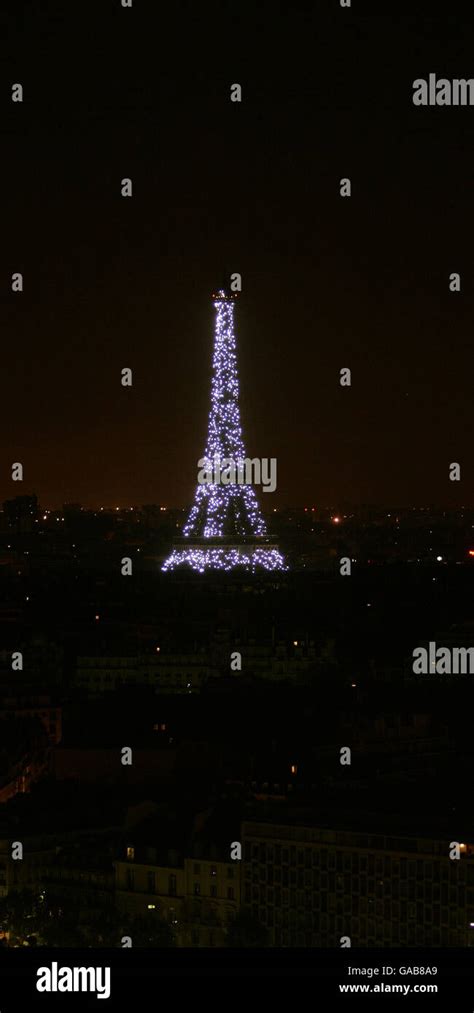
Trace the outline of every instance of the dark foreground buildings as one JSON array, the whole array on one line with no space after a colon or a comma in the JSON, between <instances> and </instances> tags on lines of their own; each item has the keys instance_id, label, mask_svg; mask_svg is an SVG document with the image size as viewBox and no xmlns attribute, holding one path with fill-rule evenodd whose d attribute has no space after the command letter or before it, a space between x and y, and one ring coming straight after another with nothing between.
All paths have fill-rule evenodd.
<instances>
[{"instance_id":1,"label":"dark foreground buildings","mask_svg":"<svg viewBox=\"0 0 474 1013\"><path fill-rule=\"evenodd\" d=\"M108 513L70 505L56 515L22 502L2 515L0 587L2 646L0 657L0 934L4 942L59 945L132 945L322 947L358 946L471 946L474 938L474 823L469 805L474 769L472 675L414 674L413 649L428 644L467 647L473 644L471 516L386 510L320 514L288 511L278 519L281 544L293 567L288 573L260 575L161 574L159 567L180 517L160 507ZM354 562L351 578L342 577L336 563L343 554ZM134 579L120 575L122 556L133 557Z\"/></svg>"}]
</instances>

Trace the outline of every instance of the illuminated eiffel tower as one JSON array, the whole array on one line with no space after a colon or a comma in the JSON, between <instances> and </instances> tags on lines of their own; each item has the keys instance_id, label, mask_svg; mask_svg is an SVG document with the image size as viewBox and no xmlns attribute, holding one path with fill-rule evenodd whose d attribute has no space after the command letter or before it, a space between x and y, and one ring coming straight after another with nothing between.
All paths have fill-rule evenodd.
<instances>
[{"instance_id":1,"label":"illuminated eiffel tower","mask_svg":"<svg viewBox=\"0 0 474 1013\"><path fill-rule=\"evenodd\" d=\"M207 570L261 569L272 570L287 569L276 544L267 538L266 527L253 486L244 482L244 463L246 458L240 418L239 389L234 321L235 296L220 290L213 297L216 312L210 409L207 440L204 458L198 463L209 477L197 485L194 504L184 527L182 538L175 541L173 551L162 567L164 571L181 566L191 567L200 572ZM235 462L234 481L224 481L224 472L229 462Z\"/></svg>"}]
</instances>

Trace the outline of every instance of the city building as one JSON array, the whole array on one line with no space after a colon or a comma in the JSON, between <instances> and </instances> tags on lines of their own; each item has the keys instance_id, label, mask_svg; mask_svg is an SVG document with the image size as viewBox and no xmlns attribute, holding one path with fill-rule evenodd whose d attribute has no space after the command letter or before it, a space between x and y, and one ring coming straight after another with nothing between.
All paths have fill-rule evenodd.
<instances>
[{"instance_id":1,"label":"city building","mask_svg":"<svg viewBox=\"0 0 474 1013\"><path fill-rule=\"evenodd\" d=\"M342 937L349 937L353 947L462 947L474 945L474 843L461 842L460 860L449 859L450 841L433 838L374 834L307 825L254 822L244 822L242 827L243 861L242 904L248 906L269 932L269 945L288 947L339 947Z\"/></svg>"}]
</instances>

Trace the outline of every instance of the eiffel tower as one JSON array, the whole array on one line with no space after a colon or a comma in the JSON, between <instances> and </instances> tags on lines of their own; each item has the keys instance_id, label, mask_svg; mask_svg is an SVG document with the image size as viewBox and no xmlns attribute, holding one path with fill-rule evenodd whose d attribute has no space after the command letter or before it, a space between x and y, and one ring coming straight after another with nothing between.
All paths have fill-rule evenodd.
<instances>
[{"instance_id":1,"label":"eiffel tower","mask_svg":"<svg viewBox=\"0 0 474 1013\"><path fill-rule=\"evenodd\" d=\"M168 571L180 566L190 567L200 572L207 570L279 570L287 568L277 545L267 537L266 527L253 486L243 482L246 457L240 419L238 374L234 322L235 294L228 294L222 289L212 296L216 313L215 321L211 404L205 453L199 464L208 477L197 485L194 503L183 529L182 538L175 540L173 550L161 569ZM234 462L234 481L224 481L224 471L229 462Z\"/></svg>"}]
</instances>

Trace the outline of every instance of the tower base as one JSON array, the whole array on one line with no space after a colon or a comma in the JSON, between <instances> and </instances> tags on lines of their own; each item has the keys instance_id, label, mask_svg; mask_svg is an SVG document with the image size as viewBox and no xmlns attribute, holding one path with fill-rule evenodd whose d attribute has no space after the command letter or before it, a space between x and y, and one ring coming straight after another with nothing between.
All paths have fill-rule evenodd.
<instances>
[{"instance_id":1,"label":"tower base","mask_svg":"<svg viewBox=\"0 0 474 1013\"><path fill-rule=\"evenodd\" d=\"M182 544L184 540L174 547L171 554L162 566L163 571L173 570L179 567L189 567L201 573L211 570L229 571L236 570L244 570L248 571L265 570L270 571L287 569L284 559L279 550L278 545L265 542L247 542L237 543L214 542L204 539L199 542Z\"/></svg>"}]
</instances>

